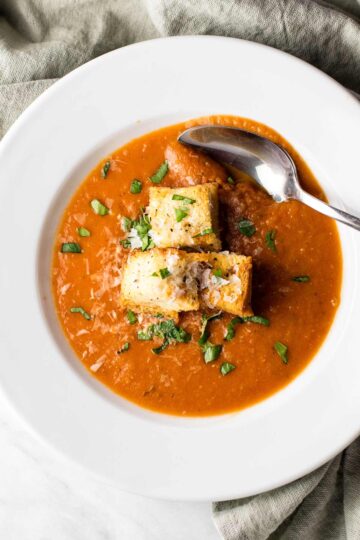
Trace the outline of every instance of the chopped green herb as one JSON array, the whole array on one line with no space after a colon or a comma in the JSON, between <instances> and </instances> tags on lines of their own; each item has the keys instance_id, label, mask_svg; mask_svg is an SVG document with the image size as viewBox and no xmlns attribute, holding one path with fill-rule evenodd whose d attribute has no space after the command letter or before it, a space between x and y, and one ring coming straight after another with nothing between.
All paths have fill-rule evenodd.
<instances>
[{"instance_id":1,"label":"chopped green herb","mask_svg":"<svg viewBox=\"0 0 360 540\"><path fill-rule=\"evenodd\" d=\"M150 325L146 330L140 331L138 333L138 340L150 340L155 337L159 337L164 340L162 345L152 350L155 354L159 354L170 344L174 342L182 343L186 343L191 340L191 335L186 332L183 328L176 326L173 320L165 320L158 323Z\"/></svg>"},{"instance_id":2,"label":"chopped green herb","mask_svg":"<svg viewBox=\"0 0 360 540\"><path fill-rule=\"evenodd\" d=\"M288 349L288 347L282 343L278 341L274 344L274 348L280 357L283 363L286 364L288 363L287 353Z\"/></svg>"},{"instance_id":3,"label":"chopped green herb","mask_svg":"<svg viewBox=\"0 0 360 540\"><path fill-rule=\"evenodd\" d=\"M148 236L148 233L151 228L150 224L145 216L141 216L141 218L137 221L133 222L133 226L137 232L140 238L143 238L144 236Z\"/></svg>"},{"instance_id":4,"label":"chopped green herb","mask_svg":"<svg viewBox=\"0 0 360 540\"><path fill-rule=\"evenodd\" d=\"M171 272L167 269L169 268L163 268L159 270L160 275L162 279L164 279L171 275Z\"/></svg>"},{"instance_id":5,"label":"chopped green herb","mask_svg":"<svg viewBox=\"0 0 360 540\"><path fill-rule=\"evenodd\" d=\"M171 343L171 341L182 342L187 342L191 340L191 335L187 333L184 329L175 325L174 321L170 319L170 320L161 321L153 326L152 330L155 336L167 338Z\"/></svg>"},{"instance_id":6,"label":"chopped green herb","mask_svg":"<svg viewBox=\"0 0 360 540\"><path fill-rule=\"evenodd\" d=\"M133 311L129 310L128 312L127 310L127 317L128 321L131 325L136 323L138 319L137 318L137 317Z\"/></svg>"},{"instance_id":7,"label":"chopped green herb","mask_svg":"<svg viewBox=\"0 0 360 540\"><path fill-rule=\"evenodd\" d=\"M181 222L184 218L188 216L188 211L185 209L180 208L176 208L175 210L176 222Z\"/></svg>"},{"instance_id":8,"label":"chopped green herb","mask_svg":"<svg viewBox=\"0 0 360 540\"><path fill-rule=\"evenodd\" d=\"M151 238L147 245L146 249L153 249L155 246L155 244L153 240Z\"/></svg>"},{"instance_id":9,"label":"chopped green herb","mask_svg":"<svg viewBox=\"0 0 360 540\"><path fill-rule=\"evenodd\" d=\"M158 314L154 315L156 318L164 318L164 315L161 313L156 313Z\"/></svg>"},{"instance_id":10,"label":"chopped green herb","mask_svg":"<svg viewBox=\"0 0 360 540\"><path fill-rule=\"evenodd\" d=\"M270 322L267 318L261 316L257 316L256 315L252 316L247 316L243 318L243 321L246 322L250 322L266 326L269 326Z\"/></svg>"},{"instance_id":11,"label":"chopped green herb","mask_svg":"<svg viewBox=\"0 0 360 540\"><path fill-rule=\"evenodd\" d=\"M207 364L216 360L219 356L222 350L222 345L215 345L208 341L204 344L203 349L204 358L204 362Z\"/></svg>"},{"instance_id":12,"label":"chopped green herb","mask_svg":"<svg viewBox=\"0 0 360 540\"><path fill-rule=\"evenodd\" d=\"M128 218L123 218L123 227L124 228L126 227L131 234L129 235L127 239L120 241L124 247L132 247L132 243L131 240L141 241L141 247L142 251L149 249L154 247L154 243L149 233L151 226L149 218L143 211L138 220L131 220Z\"/></svg>"},{"instance_id":13,"label":"chopped green herb","mask_svg":"<svg viewBox=\"0 0 360 540\"><path fill-rule=\"evenodd\" d=\"M236 184L235 183L234 179L230 176L227 178L227 182L232 185Z\"/></svg>"},{"instance_id":14,"label":"chopped green herb","mask_svg":"<svg viewBox=\"0 0 360 540\"><path fill-rule=\"evenodd\" d=\"M153 241L149 236L148 238L148 242L143 241L142 244L142 250L144 251L148 249L151 249L155 247L155 243ZM143 246L147 245L146 246L146 247Z\"/></svg>"},{"instance_id":15,"label":"chopped green herb","mask_svg":"<svg viewBox=\"0 0 360 540\"><path fill-rule=\"evenodd\" d=\"M296 276L292 278L292 281L297 282L305 283L310 281L310 276L306 275L302 275L300 276Z\"/></svg>"},{"instance_id":16,"label":"chopped green herb","mask_svg":"<svg viewBox=\"0 0 360 540\"><path fill-rule=\"evenodd\" d=\"M138 221L133 221L132 227L134 227L142 241L142 251L149 249L154 246L152 239L149 235L149 231L151 230L151 226L149 218L144 212L140 217Z\"/></svg>"},{"instance_id":17,"label":"chopped green herb","mask_svg":"<svg viewBox=\"0 0 360 540\"><path fill-rule=\"evenodd\" d=\"M78 233L80 237L90 237L91 235L90 231L84 227L78 227L77 229L77 233Z\"/></svg>"},{"instance_id":18,"label":"chopped green herb","mask_svg":"<svg viewBox=\"0 0 360 540\"><path fill-rule=\"evenodd\" d=\"M256 229L253 222L247 218L243 218L238 222L237 226L241 234L242 234L247 237L251 237L256 231Z\"/></svg>"},{"instance_id":19,"label":"chopped green herb","mask_svg":"<svg viewBox=\"0 0 360 540\"><path fill-rule=\"evenodd\" d=\"M142 183L140 180L136 179L134 179L131 183L130 188L130 192L133 194L137 194L141 192L142 190Z\"/></svg>"},{"instance_id":20,"label":"chopped green herb","mask_svg":"<svg viewBox=\"0 0 360 540\"><path fill-rule=\"evenodd\" d=\"M215 269L213 272L214 276L217 277L221 278L223 274L222 270L219 268L220 269Z\"/></svg>"},{"instance_id":21,"label":"chopped green herb","mask_svg":"<svg viewBox=\"0 0 360 540\"><path fill-rule=\"evenodd\" d=\"M150 181L157 184L161 182L167 173L169 168L167 160L165 160L160 166L158 170L150 177Z\"/></svg>"},{"instance_id":22,"label":"chopped green herb","mask_svg":"<svg viewBox=\"0 0 360 540\"><path fill-rule=\"evenodd\" d=\"M97 199L93 199L90 204L95 214L102 216L104 216L108 214L109 213L109 209Z\"/></svg>"},{"instance_id":23,"label":"chopped green herb","mask_svg":"<svg viewBox=\"0 0 360 540\"><path fill-rule=\"evenodd\" d=\"M227 326L227 331L225 335L225 340L229 341L235 337L235 328L237 324L242 324L247 322L251 322L256 324L260 324L265 326L269 326L270 322L267 318L261 316L257 316L253 315L255 316L237 317L233 318Z\"/></svg>"},{"instance_id":24,"label":"chopped green herb","mask_svg":"<svg viewBox=\"0 0 360 540\"><path fill-rule=\"evenodd\" d=\"M152 352L157 355L161 354L169 345L169 341L166 339L165 338L163 342L159 347L153 348L152 347Z\"/></svg>"},{"instance_id":25,"label":"chopped green herb","mask_svg":"<svg viewBox=\"0 0 360 540\"><path fill-rule=\"evenodd\" d=\"M130 346L130 343L129 342L125 342L122 346L117 352L118 355L129 350Z\"/></svg>"},{"instance_id":26,"label":"chopped green herb","mask_svg":"<svg viewBox=\"0 0 360 540\"><path fill-rule=\"evenodd\" d=\"M129 218L125 216L123 216L121 220L121 227L124 232L128 232L131 230L132 224L132 220Z\"/></svg>"},{"instance_id":27,"label":"chopped green herb","mask_svg":"<svg viewBox=\"0 0 360 540\"><path fill-rule=\"evenodd\" d=\"M153 272L151 275L151 277L159 277L159 274L157 272Z\"/></svg>"},{"instance_id":28,"label":"chopped green herb","mask_svg":"<svg viewBox=\"0 0 360 540\"><path fill-rule=\"evenodd\" d=\"M208 329L208 323L213 320L215 320L221 317L223 312L219 312L215 314L210 316L206 316L205 314L202 315L201 322L200 337L197 343L201 346L205 345L207 341L209 336Z\"/></svg>"},{"instance_id":29,"label":"chopped green herb","mask_svg":"<svg viewBox=\"0 0 360 540\"><path fill-rule=\"evenodd\" d=\"M81 253L82 251L81 247L78 243L74 242L70 242L66 243L63 243L61 246L61 252L64 253Z\"/></svg>"},{"instance_id":30,"label":"chopped green herb","mask_svg":"<svg viewBox=\"0 0 360 540\"><path fill-rule=\"evenodd\" d=\"M229 341L233 339L235 336L235 325L230 322L227 326L227 328L225 336L225 340Z\"/></svg>"},{"instance_id":31,"label":"chopped green herb","mask_svg":"<svg viewBox=\"0 0 360 540\"><path fill-rule=\"evenodd\" d=\"M107 160L101 170L101 176L104 178L106 178L110 169L110 166L111 164L109 160L108 161Z\"/></svg>"},{"instance_id":32,"label":"chopped green herb","mask_svg":"<svg viewBox=\"0 0 360 540\"><path fill-rule=\"evenodd\" d=\"M209 320L207 316L203 314L202 316L202 320L200 337L198 341L198 344L202 346L205 345L206 341L208 340L209 334L207 329L208 323Z\"/></svg>"},{"instance_id":33,"label":"chopped green herb","mask_svg":"<svg viewBox=\"0 0 360 540\"><path fill-rule=\"evenodd\" d=\"M141 239L141 247L142 251L146 251L149 246L151 240L149 236L147 235Z\"/></svg>"},{"instance_id":34,"label":"chopped green herb","mask_svg":"<svg viewBox=\"0 0 360 540\"><path fill-rule=\"evenodd\" d=\"M205 229L201 232L193 236L193 238L201 237L209 234L213 234L214 232L212 228L209 228Z\"/></svg>"},{"instance_id":35,"label":"chopped green herb","mask_svg":"<svg viewBox=\"0 0 360 540\"><path fill-rule=\"evenodd\" d=\"M268 230L265 236L265 241L268 248L274 252L276 252L276 243L275 245L276 231L274 230Z\"/></svg>"},{"instance_id":36,"label":"chopped green herb","mask_svg":"<svg viewBox=\"0 0 360 540\"><path fill-rule=\"evenodd\" d=\"M87 320L91 320L91 315L87 312L81 307L72 307L71 309L70 307L70 312L73 313L79 313Z\"/></svg>"},{"instance_id":37,"label":"chopped green herb","mask_svg":"<svg viewBox=\"0 0 360 540\"><path fill-rule=\"evenodd\" d=\"M124 239L120 240L120 244L125 248L129 248L131 247L131 243L129 239L125 238L127 239Z\"/></svg>"},{"instance_id":38,"label":"chopped green herb","mask_svg":"<svg viewBox=\"0 0 360 540\"><path fill-rule=\"evenodd\" d=\"M236 369L236 367L235 365L228 362L225 362L221 364L220 369L220 373L224 376L228 374L235 369Z\"/></svg>"},{"instance_id":39,"label":"chopped green herb","mask_svg":"<svg viewBox=\"0 0 360 540\"><path fill-rule=\"evenodd\" d=\"M182 202L185 204L193 204L197 201L195 200L181 195L175 194L172 196L172 200L184 201Z\"/></svg>"},{"instance_id":40,"label":"chopped green herb","mask_svg":"<svg viewBox=\"0 0 360 540\"><path fill-rule=\"evenodd\" d=\"M190 341L191 337L185 330L180 327L176 326L173 320L169 319L170 320L165 320L155 324L149 326L147 331L151 336L155 336L164 338L167 337L169 341L186 342Z\"/></svg>"},{"instance_id":41,"label":"chopped green herb","mask_svg":"<svg viewBox=\"0 0 360 540\"><path fill-rule=\"evenodd\" d=\"M142 214L138 220L133 221L132 225L135 229L140 237L142 237L148 233L148 232L151 228L150 222L148 217L146 214Z\"/></svg>"},{"instance_id":42,"label":"chopped green herb","mask_svg":"<svg viewBox=\"0 0 360 540\"><path fill-rule=\"evenodd\" d=\"M143 331L139 330L137 334L138 339L142 341L148 341L152 339L153 338L153 334L151 332L147 331Z\"/></svg>"},{"instance_id":43,"label":"chopped green herb","mask_svg":"<svg viewBox=\"0 0 360 540\"><path fill-rule=\"evenodd\" d=\"M244 320L242 317L234 317L227 326L227 330L225 336L225 340L229 341L232 340L235 336L235 328L237 324L241 324L245 321Z\"/></svg>"}]
</instances>

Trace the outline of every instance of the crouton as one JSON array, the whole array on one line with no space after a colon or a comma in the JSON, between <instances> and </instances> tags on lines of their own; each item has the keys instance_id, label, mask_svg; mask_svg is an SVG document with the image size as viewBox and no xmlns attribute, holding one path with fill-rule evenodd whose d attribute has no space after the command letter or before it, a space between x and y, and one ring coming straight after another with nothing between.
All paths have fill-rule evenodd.
<instances>
[{"instance_id":1,"label":"crouton","mask_svg":"<svg viewBox=\"0 0 360 540\"><path fill-rule=\"evenodd\" d=\"M151 187L148 211L152 228L151 235L156 246L161 248L174 247L190 247L194 249L199 248L216 251L221 249L221 242L219 238L218 221L218 185L213 183L184 188Z\"/></svg>"},{"instance_id":2,"label":"crouton","mask_svg":"<svg viewBox=\"0 0 360 540\"><path fill-rule=\"evenodd\" d=\"M122 306L138 313L151 314L161 313L166 317L178 320L178 312L197 310L201 308L207 308L221 310L239 316L249 316L253 314L250 304L251 298L251 282L252 260L248 257L227 252L195 253L190 253L172 248L164 249L155 248L148 251L135 251L130 254L123 270L123 277L121 286L120 299Z\"/></svg>"},{"instance_id":3,"label":"crouton","mask_svg":"<svg viewBox=\"0 0 360 540\"><path fill-rule=\"evenodd\" d=\"M188 265L192 263L191 254L173 249L164 250L155 248L148 251L135 251L130 254L123 270L123 277L121 287L120 299L122 306L140 313L154 314L161 313L165 316L177 320L178 312L183 311L198 310L200 306L198 295L198 283L188 270Z\"/></svg>"},{"instance_id":4,"label":"crouton","mask_svg":"<svg viewBox=\"0 0 360 540\"><path fill-rule=\"evenodd\" d=\"M202 264L202 271L197 273L200 275L199 284L200 303L202 308L218 309L239 316L249 316L253 315L250 303L251 299L252 259L249 257L227 252L219 253L196 253L190 254L194 262Z\"/></svg>"}]
</instances>

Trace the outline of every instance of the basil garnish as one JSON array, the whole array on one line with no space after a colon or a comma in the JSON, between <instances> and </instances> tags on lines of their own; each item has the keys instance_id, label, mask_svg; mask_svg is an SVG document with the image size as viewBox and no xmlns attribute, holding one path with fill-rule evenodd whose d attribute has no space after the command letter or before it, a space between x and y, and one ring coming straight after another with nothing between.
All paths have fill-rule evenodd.
<instances>
[{"instance_id":1,"label":"basil garnish","mask_svg":"<svg viewBox=\"0 0 360 540\"><path fill-rule=\"evenodd\" d=\"M164 340L161 346L151 350L155 354L159 354L167 347L172 343L176 342L181 343L188 343L191 339L191 335L182 328L176 325L173 320L165 320L158 323L150 325L147 329L138 332L138 340L151 340L155 337L159 337Z\"/></svg>"},{"instance_id":2,"label":"basil garnish","mask_svg":"<svg viewBox=\"0 0 360 540\"><path fill-rule=\"evenodd\" d=\"M260 324L265 326L269 326L270 322L267 318L260 316L253 315L253 316L240 317L236 317L231 320L227 327L227 331L225 335L225 340L229 341L235 337L235 328L237 324L242 324L247 322L251 322L256 324Z\"/></svg>"},{"instance_id":3,"label":"basil garnish","mask_svg":"<svg viewBox=\"0 0 360 540\"><path fill-rule=\"evenodd\" d=\"M204 236L209 234L213 234L214 232L212 228L208 228L206 229L205 229L201 232L193 236L193 238L196 238Z\"/></svg>"},{"instance_id":4,"label":"basil garnish","mask_svg":"<svg viewBox=\"0 0 360 540\"><path fill-rule=\"evenodd\" d=\"M117 352L117 354L120 354L129 350L130 346L130 343L129 342L125 342L122 346Z\"/></svg>"},{"instance_id":5,"label":"basil garnish","mask_svg":"<svg viewBox=\"0 0 360 540\"><path fill-rule=\"evenodd\" d=\"M87 312L81 307L72 307L71 309L70 307L70 312L73 313L79 313L87 320L91 320L91 315Z\"/></svg>"},{"instance_id":6,"label":"basil garnish","mask_svg":"<svg viewBox=\"0 0 360 540\"><path fill-rule=\"evenodd\" d=\"M167 173L169 168L168 166L168 162L165 160L160 166L158 170L150 177L150 181L157 184L161 182Z\"/></svg>"},{"instance_id":7,"label":"basil garnish","mask_svg":"<svg viewBox=\"0 0 360 540\"><path fill-rule=\"evenodd\" d=\"M109 160L108 161L107 160L101 170L101 176L104 178L106 178L110 169L110 166L111 164Z\"/></svg>"},{"instance_id":8,"label":"basil garnish","mask_svg":"<svg viewBox=\"0 0 360 540\"><path fill-rule=\"evenodd\" d=\"M90 204L95 214L102 216L104 216L108 214L109 213L109 209L102 203L97 199L93 199Z\"/></svg>"},{"instance_id":9,"label":"basil garnish","mask_svg":"<svg viewBox=\"0 0 360 540\"><path fill-rule=\"evenodd\" d=\"M167 269L169 268L163 268L159 270L160 275L162 279L164 279L171 275L171 272Z\"/></svg>"},{"instance_id":10,"label":"basil garnish","mask_svg":"<svg viewBox=\"0 0 360 540\"><path fill-rule=\"evenodd\" d=\"M152 347L152 352L157 355L161 354L169 345L169 341L166 339L165 338L163 342L159 347L153 348Z\"/></svg>"},{"instance_id":11,"label":"basil garnish","mask_svg":"<svg viewBox=\"0 0 360 540\"><path fill-rule=\"evenodd\" d=\"M269 326L270 322L267 318L260 316L252 315L254 316L249 316L243 317L243 321L246 322L250 322L263 325L265 326Z\"/></svg>"},{"instance_id":12,"label":"basil garnish","mask_svg":"<svg viewBox=\"0 0 360 540\"><path fill-rule=\"evenodd\" d=\"M280 357L283 363L286 364L288 363L287 353L288 351L288 347L282 343L278 341L274 344L274 348L277 353Z\"/></svg>"},{"instance_id":13,"label":"basil garnish","mask_svg":"<svg viewBox=\"0 0 360 540\"><path fill-rule=\"evenodd\" d=\"M90 231L84 227L78 227L77 229L77 233L78 233L80 237L90 237L91 235Z\"/></svg>"},{"instance_id":14,"label":"basil garnish","mask_svg":"<svg viewBox=\"0 0 360 540\"><path fill-rule=\"evenodd\" d=\"M136 323L138 319L134 312L130 310L127 311L127 316L128 322L132 325Z\"/></svg>"},{"instance_id":15,"label":"basil garnish","mask_svg":"<svg viewBox=\"0 0 360 540\"><path fill-rule=\"evenodd\" d=\"M212 342L207 341L203 346L202 348L204 356L204 362L207 364L216 360L219 356L222 350L222 345L217 345L210 343Z\"/></svg>"},{"instance_id":16,"label":"basil garnish","mask_svg":"<svg viewBox=\"0 0 360 540\"><path fill-rule=\"evenodd\" d=\"M228 362L225 362L221 364L220 369L220 373L224 376L226 375L235 369L237 367L233 364Z\"/></svg>"},{"instance_id":17,"label":"basil garnish","mask_svg":"<svg viewBox=\"0 0 360 540\"><path fill-rule=\"evenodd\" d=\"M182 202L185 204L193 204L197 201L195 200L181 195L175 194L172 196L172 200L184 201Z\"/></svg>"},{"instance_id":18,"label":"basil garnish","mask_svg":"<svg viewBox=\"0 0 360 540\"><path fill-rule=\"evenodd\" d=\"M268 248L274 252L276 252L276 243L275 245L276 231L274 230L268 230L265 236L265 241Z\"/></svg>"},{"instance_id":19,"label":"basil garnish","mask_svg":"<svg viewBox=\"0 0 360 540\"><path fill-rule=\"evenodd\" d=\"M243 218L238 222L237 226L239 230L243 235L247 237L251 237L256 231L256 229L253 222L247 218Z\"/></svg>"},{"instance_id":20,"label":"basil garnish","mask_svg":"<svg viewBox=\"0 0 360 540\"><path fill-rule=\"evenodd\" d=\"M215 314L210 316L206 316L204 313L202 316L201 322L200 337L197 343L201 346L205 345L207 341L209 336L208 329L208 323L213 320L215 320L221 317L223 312L219 312Z\"/></svg>"},{"instance_id":21,"label":"basil garnish","mask_svg":"<svg viewBox=\"0 0 360 540\"><path fill-rule=\"evenodd\" d=\"M142 190L142 183L140 180L136 179L134 179L131 183L130 188L130 192L133 194L137 194L141 192Z\"/></svg>"},{"instance_id":22,"label":"basil garnish","mask_svg":"<svg viewBox=\"0 0 360 540\"><path fill-rule=\"evenodd\" d=\"M227 326L227 330L225 336L225 340L229 341L232 340L235 336L235 328L237 324L240 324L244 323L244 319L240 317L234 317Z\"/></svg>"},{"instance_id":23,"label":"basil garnish","mask_svg":"<svg viewBox=\"0 0 360 540\"><path fill-rule=\"evenodd\" d=\"M299 275L301 276L296 276L292 278L292 281L297 282L303 283L311 281L310 280L310 276L306 275Z\"/></svg>"},{"instance_id":24,"label":"basil garnish","mask_svg":"<svg viewBox=\"0 0 360 540\"><path fill-rule=\"evenodd\" d=\"M132 220L129 218L125 216L121 218L121 227L124 232L128 232L131 230L132 224Z\"/></svg>"},{"instance_id":25,"label":"basil garnish","mask_svg":"<svg viewBox=\"0 0 360 540\"><path fill-rule=\"evenodd\" d=\"M176 208L175 210L176 222L181 222L184 218L188 216L188 212L186 209Z\"/></svg>"},{"instance_id":26,"label":"basil garnish","mask_svg":"<svg viewBox=\"0 0 360 540\"><path fill-rule=\"evenodd\" d=\"M81 247L78 243L74 242L66 242L68 243L63 243L61 246L61 252L64 253L81 253L82 251Z\"/></svg>"}]
</instances>

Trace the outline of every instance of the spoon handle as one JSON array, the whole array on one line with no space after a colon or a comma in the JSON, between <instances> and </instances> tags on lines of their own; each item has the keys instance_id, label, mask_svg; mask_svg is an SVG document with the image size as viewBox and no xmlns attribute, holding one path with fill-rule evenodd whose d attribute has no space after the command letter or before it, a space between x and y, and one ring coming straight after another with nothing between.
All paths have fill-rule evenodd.
<instances>
[{"instance_id":1,"label":"spoon handle","mask_svg":"<svg viewBox=\"0 0 360 540\"><path fill-rule=\"evenodd\" d=\"M341 210L329 205L322 201L314 197L305 191L301 190L297 195L297 199L319 212L327 216L337 220L357 230L360 230L360 220L359 218Z\"/></svg>"}]
</instances>

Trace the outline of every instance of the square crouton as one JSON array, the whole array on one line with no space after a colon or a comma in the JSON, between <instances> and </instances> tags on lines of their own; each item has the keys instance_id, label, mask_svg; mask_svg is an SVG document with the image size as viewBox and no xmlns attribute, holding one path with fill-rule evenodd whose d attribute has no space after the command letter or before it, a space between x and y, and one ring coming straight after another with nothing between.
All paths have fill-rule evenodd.
<instances>
[{"instance_id":1,"label":"square crouton","mask_svg":"<svg viewBox=\"0 0 360 540\"><path fill-rule=\"evenodd\" d=\"M156 246L161 248L174 247L189 247L217 251L221 249L221 242L219 237L218 218L218 186L214 182L190 187L177 188L155 187L150 187L150 199L148 209L152 230L151 234Z\"/></svg>"},{"instance_id":2,"label":"square crouton","mask_svg":"<svg viewBox=\"0 0 360 540\"><path fill-rule=\"evenodd\" d=\"M200 301L201 307L220 310L239 316L249 316L253 315L251 305L252 259L249 257L227 252L219 253L195 253L191 254L193 261L202 265L202 269L200 273L199 286Z\"/></svg>"},{"instance_id":3,"label":"square crouton","mask_svg":"<svg viewBox=\"0 0 360 540\"><path fill-rule=\"evenodd\" d=\"M123 270L120 298L122 306L140 313L155 314L160 313L167 317L177 320L177 314L181 311L199 310L198 284L195 278L188 271L188 265L192 263L191 254L173 249L162 250L155 248L147 251L135 251L130 254Z\"/></svg>"}]
</instances>

